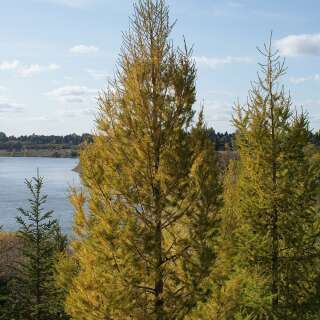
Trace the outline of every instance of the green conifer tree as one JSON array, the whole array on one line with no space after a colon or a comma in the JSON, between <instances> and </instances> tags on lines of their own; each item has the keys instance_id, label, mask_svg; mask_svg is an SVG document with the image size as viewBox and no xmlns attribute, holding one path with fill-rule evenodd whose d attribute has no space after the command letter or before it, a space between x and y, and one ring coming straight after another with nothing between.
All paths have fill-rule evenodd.
<instances>
[{"instance_id":1,"label":"green conifer tree","mask_svg":"<svg viewBox=\"0 0 320 320\"><path fill-rule=\"evenodd\" d=\"M213 248L217 219L216 213L219 206L219 186L217 164L213 146L209 140L200 116L199 125L190 133L194 112L192 108L195 101L195 69L190 50L175 49L169 39L172 26L169 21L168 8L163 1L142 0L136 4L129 32L125 36L117 77L106 92L100 96L100 113L97 120L97 130L93 144L86 146L81 154L81 177L86 190L72 195L72 201L75 207L75 231L78 237L73 243L73 256L61 260L60 281L67 289L66 309L73 318L78 320L133 319L154 319L158 320L181 319L201 300L208 294L207 279L215 259ZM84 204L87 200L89 212L85 212Z\"/></svg>"},{"instance_id":2,"label":"green conifer tree","mask_svg":"<svg viewBox=\"0 0 320 320\"><path fill-rule=\"evenodd\" d=\"M43 182L43 178L38 175L30 180L26 179L26 184L31 193L31 197L28 201L30 206L28 209L18 208L20 213L17 217L17 221L20 226L17 235L21 240L22 244L22 258L14 267L16 270L16 275L10 286L9 300L7 308L7 319L28 320L49 320L66 319L66 316L61 308L62 304L60 300L61 296L55 285L54 272L54 263L58 252L65 249L66 243L66 238L61 233L57 220L52 217L53 211L45 211L44 207L48 196L42 194Z\"/></svg>"},{"instance_id":3,"label":"green conifer tree","mask_svg":"<svg viewBox=\"0 0 320 320\"><path fill-rule=\"evenodd\" d=\"M319 274L319 214L316 208L319 185L319 160L311 158L307 152L310 142L308 120L304 113L299 114L292 110L290 97L286 95L283 88L279 86L279 80L286 70L277 53L272 53L271 41L261 52L266 59L266 64L261 64L262 74L250 93L247 105L237 107L234 122L237 131L236 138L239 161L231 167L226 179L224 195L225 206L223 211L220 249L219 268L227 270L220 292L220 298L227 295L231 303L226 305L220 304L221 319L319 319L318 290L317 286Z\"/></svg>"}]
</instances>

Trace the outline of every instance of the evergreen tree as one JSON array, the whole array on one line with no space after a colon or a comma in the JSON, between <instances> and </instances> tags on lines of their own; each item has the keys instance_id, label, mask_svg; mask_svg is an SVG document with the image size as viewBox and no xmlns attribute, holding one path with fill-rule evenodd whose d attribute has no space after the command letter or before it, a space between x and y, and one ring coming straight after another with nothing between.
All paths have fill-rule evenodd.
<instances>
[{"instance_id":1,"label":"evergreen tree","mask_svg":"<svg viewBox=\"0 0 320 320\"><path fill-rule=\"evenodd\" d=\"M219 206L219 183L216 157L201 116L197 127L190 133L194 112L192 108L195 101L195 68L190 49L175 49L169 39L172 26L169 21L168 9L163 0L146 0L137 2L129 33L125 34L118 74L108 90L100 96L100 113L97 120L97 133L92 144L85 147L81 154L81 177L86 190L72 195L72 201L75 207L75 231L78 237L73 243L73 256L61 260L60 283L65 285L67 293L66 309L73 319L91 320L114 319L154 319L158 320L181 319L201 300L208 294L207 279L215 259L213 247L217 221L216 213ZM84 204L87 200L89 212L85 212Z\"/></svg>"},{"instance_id":2,"label":"evergreen tree","mask_svg":"<svg viewBox=\"0 0 320 320\"><path fill-rule=\"evenodd\" d=\"M30 180L26 179L26 184L32 196L29 200L30 208L26 209L20 208L18 209L20 213L17 217L17 221L20 226L17 236L21 239L22 245L22 259L14 266L16 275L10 286L8 311L6 319L54 320L67 318L59 306L60 294L54 283L54 265L57 252L65 249L66 239L61 233L57 220L52 217L53 211L45 211L44 206L48 196L42 194L43 182L43 178L38 175Z\"/></svg>"},{"instance_id":3,"label":"evergreen tree","mask_svg":"<svg viewBox=\"0 0 320 320\"><path fill-rule=\"evenodd\" d=\"M237 106L234 121L236 129L236 143L240 160L231 167L225 183L224 199L225 203L222 218L222 238L220 246L221 252L218 265L220 270L225 269L225 281L220 291L220 297L228 293L233 308L225 307L222 319L319 319L318 290L317 286L319 274L319 214L316 209L317 195L319 188L319 159L312 159L308 153L310 138L307 118L305 114L292 111L290 98L279 85L279 80L286 70L277 53L272 53L271 43L261 52L266 59L266 63L261 65L262 73L252 90L246 106Z\"/></svg>"}]
</instances>

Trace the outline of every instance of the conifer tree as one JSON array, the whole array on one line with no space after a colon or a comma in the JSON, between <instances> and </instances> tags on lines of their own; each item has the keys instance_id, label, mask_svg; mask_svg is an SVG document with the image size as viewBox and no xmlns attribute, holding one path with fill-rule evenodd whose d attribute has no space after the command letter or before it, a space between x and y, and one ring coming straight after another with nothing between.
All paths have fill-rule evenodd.
<instances>
[{"instance_id":1,"label":"conifer tree","mask_svg":"<svg viewBox=\"0 0 320 320\"><path fill-rule=\"evenodd\" d=\"M225 205L223 210L219 265L220 270L228 270L220 293L220 297L229 292L229 298L233 302L231 310L225 306L223 319L319 319L319 313L319 292L317 286L319 275L319 214L316 208L317 194L319 186L319 159L312 159L307 152L310 142L309 127L306 114L292 110L290 98L279 84L279 80L286 70L277 53L272 51L271 43L261 51L266 60L266 64L261 64L262 72L257 83L253 85L247 104L236 108L234 122L237 132L235 139L240 160L231 167L225 183L224 199Z\"/></svg>"},{"instance_id":2,"label":"conifer tree","mask_svg":"<svg viewBox=\"0 0 320 320\"><path fill-rule=\"evenodd\" d=\"M60 281L67 292L66 309L73 319L81 320L130 319L154 319L158 320L181 319L201 300L208 294L207 279L215 259L213 248L217 219L216 213L219 206L219 185L216 158L201 117L197 127L190 133L194 112L192 108L195 101L195 69L190 50L185 46L184 50L175 49L169 39L172 26L169 21L168 9L163 0L143 0L136 4L129 32L125 34L118 72L114 81L100 97L100 113L97 120L97 129L93 144L86 146L81 154L81 177L86 190L72 195L72 201L75 207L75 230L78 239L73 242L73 256L62 259L60 267ZM84 205L87 200L89 211L85 212Z\"/></svg>"},{"instance_id":3,"label":"conifer tree","mask_svg":"<svg viewBox=\"0 0 320 320\"><path fill-rule=\"evenodd\" d=\"M54 265L57 252L65 249L65 236L62 235L57 220L52 218L53 210L45 211L44 207L48 196L42 194L43 182L43 178L38 175L29 181L27 178L25 182L31 194L29 201L30 208L26 209L20 208L18 209L20 213L17 217L17 221L20 226L17 235L22 240L22 258L14 267L16 270L16 275L10 286L8 313L7 319L53 320L62 319L66 319L63 309L59 308L59 302L60 296L54 282Z\"/></svg>"}]
</instances>

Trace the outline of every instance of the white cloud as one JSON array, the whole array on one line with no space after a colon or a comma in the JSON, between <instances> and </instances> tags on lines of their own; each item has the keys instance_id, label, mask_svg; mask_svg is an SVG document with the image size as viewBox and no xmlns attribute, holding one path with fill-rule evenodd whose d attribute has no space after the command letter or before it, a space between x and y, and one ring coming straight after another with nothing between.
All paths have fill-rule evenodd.
<instances>
[{"instance_id":1,"label":"white cloud","mask_svg":"<svg viewBox=\"0 0 320 320\"><path fill-rule=\"evenodd\" d=\"M307 81L318 81L320 80L320 76L319 74L315 74L315 75L303 77L290 77L289 80L290 82L295 84L299 84L303 83Z\"/></svg>"},{"instance_id":2,"label":"white cloud","mask_svg":"<svg viewBox=\"0 0 320 320\"><path fill-rule=\"evenodd\" d=\"M56 64L43 65L37 64L24 65L18 60L13 60L11 61L6 61L0 62L0 71L14 71L19 75L23 77L27 77L32 76L35 74L43 73L44 72L48 72L56 70L60 68L60 66Z\"/></svg>"},{"instance_id":3,"label":"white cloud","mask_svg":"<svg viewBox=\"0 0 320 320\"><path fill-rule=\"evenodd\" d=\"M63 102L74 103L82 103L97 96L98 90L96 89L91 89L85 86L64 86L51 91L46 94L53 97L54 97L58 99Z\"/></svg>"},{"instance_id":4,"label":"white cloud","mask_svg":"<svg viewBox=\"0 0 320 320\"><path fill-rule=\"evenodd\" d=\"M205 118L208 125L217 128L217 124L219 128L224 127L229 129L231 126L232 113L233 109L232 108L233 104L232 102L228 102L225 100L217 100L205 99L203 103L204 107Z\"/></svg>"},{"instance_id":5,"label":"white cloud","mask_svg":"<svg viewBox=\"0 0 320 320\"><path fill-rule=\"evenodd\" d=\"M6 102L0 102L0 113L19 113L23 111L23 109L22 105L14 103Z\"/></svg>"},{"instance_id":6,"label":"white cloud","mask_svg":"<svg viewBox=\"0 0 320 320\"><path fill-rule=\"evenodd\" d=\"M305 55L320 56L320 33L316 34L312 34L290 35L275 41L275 45L279 50L281 55L288 56L294 56Z\"/></svg>"},{"instance_id":7,"label":"white cloud","mask_svg":"<svg viewBox=\"0 0 320 320\"><path fill-rule=\"evenodd\" d=\"M207 67L205 68L215 69L219 66L226 65L226 64L243 63L251 63L252 59L248 57L235 57L229 56L221 58L212 57L200 56L196 56L198 57L194 57L196 64L201 67Z\"/></svg>"},{"instance_id":8,"label":"white cloud","mask_svg":"<svg viewBox=\"0 0 320 320\"><path fill-rule=\"evenodd\" d=\"M29 77L35 75L33 74L38 74L40 73L54 71L60 69L60 66L56 64L42 65L36 64L32 64L30 65L21 67L18 71L21 76L25 77Z\"/></svg>"},{"instance_id":9,"label":"white cloud","mask_svg":"<svg viewBox=\"0 0 320 320\"><path fill-rule=\"evenodd\" d=\"M20 113L24 111L25 104L17 103L15 100L8 96L4 95L0 96L0 113Z\"/></svg>"},{"instance_id":10,"label":"white cloud","mask_svg":"<svg viewBox=\"0 0 320 320\"><path fill-rule=\"evenodd\" d=\"M12 61L4 61L0 63L0 69L1 71L8 70L12 70L16 69L19 65L20 64L19 60L14 60Z\"/></svg>"},{"instance_id":11,"label":"white cloud","mask_svg":"<svg viewBox=\"0 0 320 320\"><path fill-rule=\"evenodd\" d=\"M69 49L70 52L74 54L85 54L83 55L89 54L93 54L98 52L99 50L99 48L94 46L82 45L77 45Z\"/></svg>"}]
</instances>

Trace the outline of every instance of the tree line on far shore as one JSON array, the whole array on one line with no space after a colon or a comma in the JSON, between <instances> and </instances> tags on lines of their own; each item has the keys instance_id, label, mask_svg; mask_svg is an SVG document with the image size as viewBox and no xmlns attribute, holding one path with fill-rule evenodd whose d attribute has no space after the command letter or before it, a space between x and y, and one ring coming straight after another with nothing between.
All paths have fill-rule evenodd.
<instances>
[{"instance_id":1,"label":"tree line on far shore","mask_svg":"<svg viewBox=\"0 0 320 320\"><path fill-rule=\"evenodd\" d=\"M80 135L74 133L62 136L58 135L37 135L37 134L17 136L8 136L4 133L0 131L0 150L13 151L21 151L22 149L31 150L35 150L48 149L56 147L63 147L67 149L71 147L78 147L85 142L92 143L94 135L87 133ZM222 151L235 150L235 134L227 132L217 132L212 128L208 128L208 134L209 138L214 144L216 151ZM311 142L318 147L320 146L320 131L314 132L310 131L309 133Z\"/></svg>"},{"instance_id":2,"label":"tree line on far shore","mask_svg":"<svg viewBox=\"0 0 320 320\"><path fill-rule=\"evenodd\" d=\"M58 135L36 135L38 134L15 136L7 136L4 132L0 132L0 150L13 151L21 151L22 149L33 150L45 149L57 147L65 147L63 148L78 147L84 143L92 143L93 139L92 134L86 133L79 135L74 133L62 136ZM216 150L233 150L233 142L234 134L226 132L222 133L220 132L216 132L213 128L209 128L209 135L210 139L214 142Z\"/></svg>"},{"instance_id":3,"label":"tree line on far shore","mask_svg":"<svg viewBox=\"0 0 320 320\"><path fill-rule=\"evenodd\" d=\"M87 142L92 142L92 135L85 133L81 135L78 135L74 133L62 136L56 135L39 135L35 134L29 135L22 135L17 137L13 136L8 136L4 133L0 131L0 150L11 151L19 152L23 150L34 150L62 148L69 149L75 147L79 147L82 143Z\"/></svg>"},{"instance_id":4,"label":"tree line on far shore","mask_svg":"<svg viewBox=\"0 0 320 320\"><path fill-rule=\"evenodd\" d=\"M21 151L22 149L33 150L46 149L54 147L63 147L67 149L71 147L78 147L84 143L92 143L94 135L87 133L80 135L74 133L62 136L58 135L37 135L37 134L17 136L8 136L4 133L0 131L0 150L13 151ZM236 150L235 145L235 134L227 132L216 132L213 127L208 127L208 133L209 139L213 142L216 151L232 151ZM314 132L309 130L310 142L320 148L320 131Z\"/></svg>"}]
</instances>

